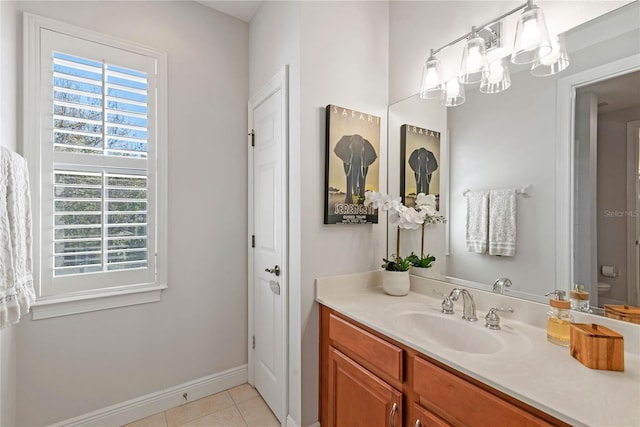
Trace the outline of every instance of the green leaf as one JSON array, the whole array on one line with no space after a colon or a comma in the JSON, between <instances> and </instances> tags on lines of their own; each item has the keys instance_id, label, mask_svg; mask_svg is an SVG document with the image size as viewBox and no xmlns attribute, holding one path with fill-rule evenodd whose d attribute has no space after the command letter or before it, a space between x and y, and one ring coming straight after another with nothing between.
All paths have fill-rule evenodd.
<instances>
[{"instance_id":1,"label":"green leaf","mask_svg":"<svg viewBox=\"0 0 640 427\"><path fill-rule=\"evenodd\" d=\"M415 267L430 268L432 263L437 259L433 255L428 254L424 257L419 257L412 252L406 259L410 261L411 265Z\"/></svg>"}]
</instances>

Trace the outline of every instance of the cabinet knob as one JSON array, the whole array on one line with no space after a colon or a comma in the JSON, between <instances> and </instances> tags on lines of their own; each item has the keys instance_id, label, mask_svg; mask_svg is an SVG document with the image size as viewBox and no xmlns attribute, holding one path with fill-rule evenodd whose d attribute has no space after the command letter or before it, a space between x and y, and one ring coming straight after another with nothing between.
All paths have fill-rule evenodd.
<instances>
[{"instance_id":1,"label":"cabinet knob","mask_svg":"<svg viewBox=\"0 0 640 427\"><path fill-rule=\"evenodd\" d=\"M394 402L392 408L390 412L389 421L389 423L390 427L395 427L395 415L398 409L398 407L397 403Z\"/></svg>"},{"instance_id":2,"label":"cabinet knob","mask_svg":"<svg viewBox=\"0 0 640 427\"><path fill-rule=\"evenodd\" d=\"M415 427L421 427L421 423L419 419L417 419L415 425Z\"/></svg>"}]
</instances>

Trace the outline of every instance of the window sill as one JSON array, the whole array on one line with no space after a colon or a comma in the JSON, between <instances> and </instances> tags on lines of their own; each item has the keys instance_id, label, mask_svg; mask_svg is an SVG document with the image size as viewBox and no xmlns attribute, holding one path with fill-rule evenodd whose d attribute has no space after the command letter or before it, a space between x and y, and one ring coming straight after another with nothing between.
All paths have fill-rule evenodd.
<instances>
[{"instance_id":1,"label":"window sill","mask_svg":"<svg viewBox=\"0 0 640 427\"><path fill-rule=\"evenodd\" d=\"M38 300L31 306L32 320L38 320L69 315L84 313L102 310L156 302L160 301L162 291L167 288L167 284L161 284L140 288L117 291L109 290L89 294Z\"/></svg>"}]
</instances>

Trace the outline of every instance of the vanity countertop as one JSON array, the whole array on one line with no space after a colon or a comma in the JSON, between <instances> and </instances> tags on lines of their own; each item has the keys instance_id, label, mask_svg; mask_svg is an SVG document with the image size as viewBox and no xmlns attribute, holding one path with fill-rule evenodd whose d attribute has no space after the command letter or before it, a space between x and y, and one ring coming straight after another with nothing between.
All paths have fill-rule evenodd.
<instances>
[{"instance_id":1,"label":"vanity countertop","mask_svg":"<svg viewBox=\"0 0 640 427\"><path fill-rule=\"evenodd\" d=\"M414 337L392 320L403 310L420 311L446 316L440 313L442 298L435 295L453 287L445 282L412 276L412 291L404 297L387 296L381 289L378 272L318 279L316 283L316 301L390 338L572 425L621 427L626 426L640 426L640 356L637 351L638 337L629 335L640 334L640 327L629 327L619 322L618 328L625 337L625 372L591 370L569 355L569 349L547 342L545 329L518 320L518 309L511 317L501 316L502 331L490 331L506 344L505 350L492 354L480 354L457 351ZM471 335L476 327L484 329L484 316L490 307L485 307L486 301L493 294L471 289L472 295L487 294L476 299L478 322L467 322L459 318L462 310L462 301L455 303L456 318L467 325ZM523 312L522 305L532 304L538 315L543 304L513 301ZM516 335L527 337L526 344L512 338ZM478 305L480 299L484 304Z\"/></svg>"}]
</instances>

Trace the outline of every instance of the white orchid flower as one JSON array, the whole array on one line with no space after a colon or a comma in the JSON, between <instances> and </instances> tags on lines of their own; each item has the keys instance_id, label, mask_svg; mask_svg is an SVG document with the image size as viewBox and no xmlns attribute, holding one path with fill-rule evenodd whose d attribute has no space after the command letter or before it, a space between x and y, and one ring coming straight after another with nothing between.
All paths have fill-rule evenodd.
<instances>
[{"instance_id":1,"label":"white orchid flower","mask_svg":"<svg viewBox=\"0 0 640 427\"><path fill-rule=\"evenodd\" d=\"M389 195L387 195L384 199L382 208L384 212L385 211L395 209L400 206L403 206L401 202L401 197L395 197L395 198Z\"/></svg>"},{"instance_id":2,"label":"white orchid flower","mask_svg":"<svg viewBox=\"0 0 640 427\"><path fill-rule=\"evenodd\" d=\"M419 228L424 222L424 220L420 213L413 208L408 208L404 210L401 216L402 221L401 226L403 229L414 230Z\"/></svg>"},{"instance_id":3,"label":"white orchid flower","mask_svg":"<svg viewBox=\"0 0 640 427\"><path fill-rule=\"evenodd\" d=\"M390 224L395 227L399 226L402 221L401 217L402 217L403 212L408 208L401 204L398 204L389 209L389 219L388 219Z\"/></svg>"},{"instance_id":4,"label":"white orchid flower","mask_svg":"<svg viewBox=\"0 0 640 427\"><path fill-rule=\"evenodd\" d=\"M389 222L393 227L398 227L401 229L414 230L419 228L423 224L424 220L418 211L413 208L408 208L402 204L396 206L390 211Z\"/></svg>"},{"instance_id":5,"label":"white orchid flower","mask_svg":"<svg viewBox=\"0 0 640 427\"><path fill-rule=\"evenodd\" d=\"M419 193L416 199L416 205L419 210L426 213L426 215L431 216L435 215L436 211L437 204L436 203L436 199L435 195L426 195L423 193Z\"/></svg>"},{"instance_id":6,"label":"white orchid flower","mask_svg":"<svg viewBox=\"0 0 640 427\"><path fill-rule=\"evenodd\" d=\"M364 205L367 206L372 205L374 209L380 209L383 211L388 211L401 204L401 198L399 197L393 198L392 196L377 192L367 191L365 194L365 198Z\"/></svg>"},{"instance_id":7,"label":"white orchid flower","mask_svg":"<svg viewBox=\"0 0 640 427\"><path fill-rule=\"evenodd\" d=\"M367 206L372 205L377 210L380 206L380 202L383 196L381 193L372 191L366 191L365 194L364 206Z\"/></svg>"}]
</instances>

